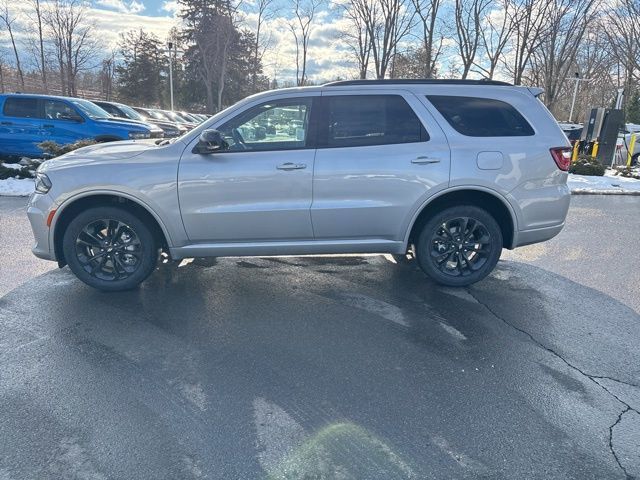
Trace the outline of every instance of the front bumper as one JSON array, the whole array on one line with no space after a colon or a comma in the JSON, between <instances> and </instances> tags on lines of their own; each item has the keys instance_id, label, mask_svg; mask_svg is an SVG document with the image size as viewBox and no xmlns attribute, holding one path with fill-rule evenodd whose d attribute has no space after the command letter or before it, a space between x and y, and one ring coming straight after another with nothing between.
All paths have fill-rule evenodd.
<instances>
[{"instance_id":1,"label":"front bumper","mask_svg":"<svg viewBox=\"0 0 640 480\"><path fill-rule=\"evenodd\" d=\"M35 193L30 197L27 209L27 214L33 233L35 242L32 248L32 252L38 257L43 259L55 261L55 253L53 247L50 243L50 229L47 225L47 218L54 202L48 194Z\"/></svg>"}]
</instances>

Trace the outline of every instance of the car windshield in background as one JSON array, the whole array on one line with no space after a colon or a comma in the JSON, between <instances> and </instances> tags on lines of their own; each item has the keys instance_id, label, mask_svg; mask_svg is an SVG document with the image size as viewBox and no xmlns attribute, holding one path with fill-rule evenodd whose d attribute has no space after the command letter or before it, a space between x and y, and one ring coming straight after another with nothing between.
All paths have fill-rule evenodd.
<instances>
[{"instance_id":1,"label":"car windshield in background","mask_svg":"<svg viewBox=\"0 0 640 480\"><path fill-rule=\"evenodd\" d=\"M70 102L84 113L84 114L93 119L100 119L113 117L109 113L100 107L88 101L79 99L74 99Z\"/></svg>"},{"instance_id":2,"label":"car windshield in background","mask_svg":"<svg viewBox=\"0 0 640 480\"><path fill-rule=\"evenodd\" d=\"M179 115L174 112L169 111L165 111L161 113L163 113L167 116L172 120L178 123L189 123L189 122Z\"/></svg>"},{"instance_id":3,"label":"car windshield in background","mask_svg":"<svg viewBox=\"0 0 640 480\"><path fill-rule=\"evenodd\" d=\"M143 116L132 108L126 105L120 104L118 106L120 110L124 112L127 116L128 117L135 120L144 121L146 120L144 116Z\"/></svg>"}]
</instances>

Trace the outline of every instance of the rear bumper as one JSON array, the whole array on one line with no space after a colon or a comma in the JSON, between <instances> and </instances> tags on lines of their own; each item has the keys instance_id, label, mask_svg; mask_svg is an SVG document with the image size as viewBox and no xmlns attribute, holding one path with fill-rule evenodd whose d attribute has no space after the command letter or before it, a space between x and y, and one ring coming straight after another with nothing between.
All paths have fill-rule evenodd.
<instances>
[{"instance_id":1,"label":"rear bumper","mask_svg":"<svg viewBox=\"0 0 640 480\"><path fill-rule=\"evenodd\" d=\"M513 246L514 248L541 242L548 240L556 236L563 228L565 224L563 221L561 224L539 228L520 231L516 232Z\"/></svg>"}]
</instances>

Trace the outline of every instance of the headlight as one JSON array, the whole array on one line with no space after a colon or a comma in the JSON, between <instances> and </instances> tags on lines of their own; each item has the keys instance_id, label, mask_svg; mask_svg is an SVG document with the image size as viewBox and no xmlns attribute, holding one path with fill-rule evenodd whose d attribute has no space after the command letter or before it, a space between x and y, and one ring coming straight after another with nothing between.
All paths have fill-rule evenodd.
<instances>
[{"instance_id":1,"label":"headlight","mask_svg":"<svg viewBox=\"0 0 640 480\"><path fill-rule=\"evenodd\" d=\"M129 133L129 138L134 139L141 139L150 138L150 133L148 132L134 131L130 132Z\"/></svg>"},{"instance_id":2,"label":"headlight","mask_svg":"<svg viewBox=\"0 0 640 480\"><path fill-rule=\"evenodd\" d=\"M35 182L35 189L38 193L47 194L50 189L52 185L51 181L46 174L42 173L36 173Z\"/></svg>"}]
</instances>

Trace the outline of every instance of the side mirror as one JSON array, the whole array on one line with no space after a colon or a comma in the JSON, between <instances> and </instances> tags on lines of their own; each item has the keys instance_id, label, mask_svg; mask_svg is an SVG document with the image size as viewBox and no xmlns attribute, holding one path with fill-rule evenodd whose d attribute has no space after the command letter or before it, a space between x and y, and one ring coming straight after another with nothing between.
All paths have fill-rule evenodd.
<instances>
[{"instance_id":1,"label":"side mirror","mask_svg":"<svg viewBox=\"0 0 640 480\"><path fill-rule=\"evenodd\" d=\"M192 152L200 154L211 154L220 151L228 150L229 145L224 139L221 133L217 130L210 129L202 132L199 139Z\"/></svg>"},{"instance_id":2,"label":"side mirror","mask_svg":"<svg viewBox=\"0 0 640 480\"><path fill-rule=\"evenodd\" d=\"M63 120L70 121L78 123L82 123L82 117L76 115L68 114L59 114L58 117L59 120Z\"/></svg>"}]
</instances>

